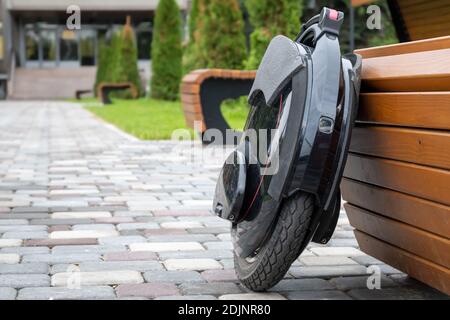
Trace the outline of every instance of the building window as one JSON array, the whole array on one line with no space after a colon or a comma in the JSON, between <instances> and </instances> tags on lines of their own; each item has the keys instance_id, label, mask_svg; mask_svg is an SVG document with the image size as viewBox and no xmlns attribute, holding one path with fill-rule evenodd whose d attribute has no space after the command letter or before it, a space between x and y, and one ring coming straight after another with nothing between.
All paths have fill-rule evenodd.
<instances>
[{"instance_id":1,"label":"building window","mask_svg":"<svg viewBox=\"0 0 450 320\"><path fill-rule=\"evenodd\" d=\"M151 52L152 32L150 31L138 31L137 34L137 38L138 58L140 60L150 60L151 58Z\"/></svg>"},{"instance_id":2,"label":"building window","mask_svg":"<svg viewBox=\"0 0 450 320\"><path fill-rule=\"evenodd\" d=\"M70 30L63 30L61 34L60 41L60 57L61 61L78 61L78 44L77 37L75 32Z\"/></svg>"},{"instance_id":3,"label":"building window","mask_svg":"<svg viewBox=\"0 0 450 320\"><path fill-rule=\"evenodd\" d=\"M37 33L32 29L30 29L26 31L25 39L26 53L25 51L26 60L29 61L38 61L39 59L39 37Z\"/></svg>"},{"instance_id":4,"label":"building window","mask_svg":"<svg viewBox=\"0 0 450 320\"><path fill-rule=\"evenodd\" d=\"M55 30L41 30L40 34L42 46L42 55L43 61L56 61L56 34Z\"/></svg>"},{"instance_id":5,"label":"building window","mask_svg":"<svg viewBox=\"0 0 450 320\"><path fill-rule=\"evenodd\" d=\"M81 30L80 35L80 49L81 61L80 61L82 66L94 66L96 63L96 58L95 60L96 54L97 34L96 30Z\"/></svg>"}]
</instances>

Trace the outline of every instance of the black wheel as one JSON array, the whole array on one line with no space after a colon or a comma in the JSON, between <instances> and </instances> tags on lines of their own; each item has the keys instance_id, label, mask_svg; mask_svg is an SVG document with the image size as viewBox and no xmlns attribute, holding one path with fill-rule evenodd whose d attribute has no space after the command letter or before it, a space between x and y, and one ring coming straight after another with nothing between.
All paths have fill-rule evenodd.
<instances>
[{"instance_id":1,"label":"black wheel","mask_svg":"<svg viewBox=\"0 0 450 320\"><path fill-rule=\"evenodd\" d=\"M248 288L254 291L264 291L276 285L284 276L292 264L299 256L304 247L304 243L314 209L314 200L312 195L300 192L283 201L278 218L270 236L263 246L254 256L244 258L234 253L235 268L238 279ZM235 237L236 233L232 231L232 236Z\"/></svg>"}]
</instances>

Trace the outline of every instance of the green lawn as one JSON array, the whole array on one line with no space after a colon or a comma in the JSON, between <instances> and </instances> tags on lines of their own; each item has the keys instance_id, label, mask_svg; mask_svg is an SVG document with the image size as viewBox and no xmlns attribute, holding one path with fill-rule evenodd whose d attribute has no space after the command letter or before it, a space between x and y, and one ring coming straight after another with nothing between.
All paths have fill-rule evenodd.
<instances>
[{"instance_id":1,"label":"green lawn","mask_svg":"<svg viewBox=\"0 0 450 320\"><path fill-rule=\"evenodd\" d=\"M110 105L100 106L92 99L81 100L85 108L104 120L141 139L148 140L166 140L170 139L173 131L182 128L187 128L184 117L180 101L172 102L141 98L137 100L123 100L117 99ZM232 101L228 101L222 106L224 115L232 128L241 130L244 126L248 111L248 109L243 99Z\"/></svg>"}]
</instances>

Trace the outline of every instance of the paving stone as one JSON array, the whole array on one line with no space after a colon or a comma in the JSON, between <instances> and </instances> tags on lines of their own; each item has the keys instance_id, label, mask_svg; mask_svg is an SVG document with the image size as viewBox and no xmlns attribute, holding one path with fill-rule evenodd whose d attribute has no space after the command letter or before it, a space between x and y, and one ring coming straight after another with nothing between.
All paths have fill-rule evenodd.
<instances>
[{"instance_id":1,"label":"paving stone","mask_svg":"<svg viewBox=\"0 0 450 320\"><path fill-rule=\"evenodd\" d=\"M19 263L20 259L20 255L16 254L12 254L0 253L0 264L15 264Z\"/></svg>"},{"instance_id":2,"label":"paving stone","mask_svg":"<svg viewBox=\"0 0 450 320\"><path fill-rule=\"evenodd\" d=\"M50 286L50 278L48 275L38 274L0 274L0 287L23 288L27 287L31 287Z\"/></svg>"},{"instance_id":3,"label":"paving stone","mask_svg":"<svg viewBox=\"0 0 450 320\"><path fill-rule=\"evenodd\" d=\"M234 269L234 259L223 259L221 260L220 261L220 262L223 266L224 269Z\"/></svg>"},{"instance_id":4,"label":"paving stone","mask_svg":"<svg viewBox=\"0 0 450 320\"><path fill-rule=\"evenodd\" d=\"M293 276L297 278L312 277L316 278L318 277L329 278L339 276L365 275L366 275L368 270L364 267L359 265L347 265L345 266L319 266L299 267L295 267L290 269L289 271Z\"/></svg>"},{"instance_id":5,"label":"paving stone","mask_svg":"<svg viewBox=\"0 0 450 320\"><path fill-rule=\"evenodd\" d=\"M61 246L90 245L96 245L98 244L98 240L94 238L87 238L79 239L76 238L72 239L46 239L26 240L24 243L25 246L46 246L50 248L57 246Z\"/></svg>"},{"instance_id":6,"label":"paving stone","mask_svg":"<svg viewBox=\"0 0 450 320\"><path fill-rule=\"evenodd\" d=\"M191 251L204 250L204 247L200 243L196 242L168 242L170 243L162 242L154 242L150 243L135 243L130 245L130 251L144 251L159 252L182 251Z\"/></svg>"},{"instance_id":7,"label":"paving stone","mask_svg":"<svg viewBox=\"0 0 450 320\"><path fill-rule=\"evenodd\" d=\"M84 230L82 231L59 231L53 232L48 236L52 239L72 239L93 238L103 238L110 237L119 236L119 233L117 231L109 230Z\"/></svg>"},{"instance_id":8,"label":"paving stone","mask_svg":"<svg viewBox=\"0 0 450 320\"><path fill-rule=\"evenodd\" d=\"M52 219L89 219L104 218L108 218L112 217L111 213L106 211L93 211L89 212L54 212L51 216Z\"/></svg>"},{"instance_id":9,"label":"paving stone","mask_svg":"<svg viewBox=\"0 0 450 320\"><path fill-rule=\"evenodd\" d=\"M219 242L217 238L211 234L185 234L183 235L166 235L152 236L148 236L147 238L149 242L210 242L214 241Z\"/></svg>"},{"instance_id":10,"label":"paving stone","mask_svg":"<svg viewBox=\"0 0 450 320\"><path fill-rule=\"evenodd\" d=\"M71 230L77 231L84 230L116 230L116 227L112 224L82 224L80 225L73 225L71 228ZM54 230L57 231L65 231L63 230Z\"/></svg>"},{"instance_id":11,"label":"paving stone","mask_svg":"<svg viewBox=\"0 0 450 320\"><path fill-rule=\"evenodd\" d=\"M117 229L120 231L127 230L135 230L154 229L158 229L159 227L160 226L156 223L123 223L117 225Z\"/></svg>"},{"instance_id":12,"label":"paving stone","mask_svg":"<svg viewBox=\"0 0 450 320\"><path fill-rule=\"evenodd\" d=\"M186 235L188 234L186 230L182 229L150 229L148 230L144 230L144 234L146 237L150 237L157 236L155 237L162 236L169 236Z\"/></svg>"},{"instance_id":13,"label":"paving stone","mask_svg":"<svg viewBox=\"0 0 450 320\"><path fill-rule=\"evenodd\" d=\"M218 234L217 237L219 240L224 241L229 241L233 240L231 238L231 234L229 233L226 233L222 234Z\"/></svg>"},{"instance_id":14,"label":"paving stone","mask_svg":"<svg viewBox=\"0 0 450 320\"><path fill-rule=\"evenodd\" d=\"M243 293L239 286L233 283L223 283L217 282L219 283L185 283L181 284L179 288L183 294L190 295L201 294L206 295L219 295L232 294Z\"/></svg>"},{"instance_id":15,"label":"paving stone","mask_svg":"<svg viewBox=\"0 0 450 320\"><path fill-rule=\"evenodd\" d=\"M352 247L317 247L315 248L311 248L310 251L315 254L319 256L343 256L350 257L364 255L364 253L357 249Z\"/></svg>"},{"instance_id":16,"label":"paving stone","mask_svg":"<svg viewBox=\"0 0 450 320\"><path fill-rule=\"evenodd\" d=\"M155 270L163 270L162 264L157 261L103 261L99 262L85 262L79 263L75 266L82 272L90 272L105 271L132 270L142 272L150 271ZM70 265L64 264L58 264L53 266L51 272L52 274L68 272L67 271Z\"/></svg>"},{"instance_id":17,"label":"paving stone","mask_svg":"<svg viewBox=\"0 0 450 320\"><path fill-rule=\"evenodd\" d=\"M331 290L336 288L327 281L323 279L315 278L309 279L294 279L282 280L269 291L283 292L294 291L312 291Z\"/></svg>"},{"instance_id":18,"label":"paving stone","mask_svg":"<svg viewBox=\"0 0 450 320\"><path fill-rule=\"evenodd\" d=\"M177 217L182 216L209 216L212 214L208 211L196 210L176 210L178 211L170 210L158 210L154 211L154 216L168 216L172 217L173 216Z\"/></svg>"},{"instance_id":19,"label":"paving stone","mask_svg":"<svg viewBox=\"0 0 450 320\"><path fill-rule=\"evenodd\" d=\"M136 271L102 271L100 272L69 272L54 274L51 279L51 285L53 286L62 287L66 286L76 277L76 281L80 281L81 286L93 286L127 284L133 284L142 283L143 279L140 273Z\"/></svg>"},{"instance_id":20,"label":"paving stone","mask_svg":"<svg viewBox=\"0 0 450 320\"><path fill-rule=\"evenodd\" d=\"M136 261L143 260L141 261L155 260L157 259L157 255L155 253L146 251L141 251L131 252L125 251L122 251L118 252L109 252L104 256L104 260L109 261Z\"/></svg>"},{"instance_id":21,"label":"paving stone","mask_svg":"<svg viewBox=\"0 0 450 320\"><path fill-rule=\"evenodd\" d=\"M354 238L338 238L336 239L331 239L328 245L334 247L351 247L358 248L358 243L356 239Z\"/></svg>"},{"instance_id":22,"label":"paving stone","mask_svg":"<svg viewBox=\"0 0 450 320\"><path fill-rule=\"evenodd\" d=\"M40 254L49 253L50 251L51 250L47 247L8 247L0 249L1 254L2 253L15 253L20 255L31 254Z\"/></svg>"},{"instance_id":23,"label":"paving stone","mask_svg":"<svg viewBox=\"0 0 450 320\"><path fill-rule=\"evenodd\" d=\"M232 243L227 241L228 242L223 241L219 241L217 242L205 242L204 245L207 249L212 250L233 250L233 245Z\"/></svg>"},{"instance_id":24,"label":"paving stone","mask_svg":"<svg viewBox=\"0 0 450 320\"><path fill-rule=\"evenodd\" d=\"M20 300L91 300L114 299L116 296L113 288L106 286L93 286L91 287L84 287L77 289L72 288L52 287L48 287L26 288L20 290L17 299Z\"/></svg>"},{"instance_id":25,"label":"paving stone","mask_svg":"<svg viewBox=\"0 0 450 320\"><path fill-rule=\"evenodd\" d=\"M299 261L304 265L307 266L316 266L337 265L357 265L358 263L351 259L343 256L303 256L305 257L300 257Z\"/></svg>"},{"instance_id":26,"label":"paving stone","mask_svg":"<svg viewBox=\"0 0 450 320\"><path fill-rule=\"evenodd\" d=\"M47 263L23 263L21 264L0 264L0 274L47 274L49 270L49 267Z\"/></svg>"},{"instance_id":27,"label":"paving stone","mask_svg":"<svg viewBox=\"0 0 450 320\"><path fill-rule=\"evenodd\" d=\"M56 231L68 231L72 229L71 226L67 225L58 225L54 226L50 226L48 229L49 234L50 233Z\"/></svg>"},{"instance_id":28,"label":"paving stone","mask_svg":"<svg viewBox=\"0 0 450 320\"><path fill-rule=\"evenodd\" d=\"M38 239L47 238L49 234L45 231L25 231L21 232L17 231L9 231L11 232L7 232L3 233L2 238L5 239L20 239L24 240L33 239Z\"/></svg>"},{"instance_id":29,"label":"paving stone","mask_svg":"<svg viewBox=\"0 0 450 320\"><path fill-rule=\"evenodd\" d=\"M15 300L17 293L15 289L11 288L4 288L0 287L0 300Z\"/></svg>"},{"instance_id":30,"label":"paving stone","mask_svg":"<svg viewBox=\"0 0 450 320\"><path fill-rule=\"evenodd\" d=\"M331 279L330 282L338 289L342 291L347 291L353 289L358 289L363 288L367 289L367 282L370 276L366 276L348 277L340 277ZM380 279L380 284L382 289L389 287L398 286L398 284L384 275L382 275Z\"/></svg>"},{"instance_id":31,"label":"paving stone","mask_svg":"<svg viewBox=\"0 0 450 320\"><path fill-rule=\"evenodd\" d=\"M200 228L204 226L202 224L198 222L188 221L179 221L177 222L167 222L161 223L161 227L163 228L172 229L183 229L196 228Z\"/></svg>"},{"instance_id":32,"label":"paving stone","mask_svg":"<svg viewBox=\"0 0 450 320\"><path fill-rule=\"evenodd\" d=\"M170 296L179 295L179 291L177 287L173 284L161 283L146 283L142 284L127 284L119 285L116 289L117 295L119 298L124 297L137 297L156 298L162 296Z\"/></svg>"},{"instance_id":33,"label":"paving stone","mask_svg":"<svg viewBox=\"0 0 450 320\"><path fill-rule=\"evenodd\" d=\"M89 253L104 254L109 252L113 252L123 250L125 250L125 246L119 245L112 245L108 246L102 245L73 245L69 246L56 246L52 248L52 253L57 254L66 254L85 253Z\"/></svg>"},{"instance_id":34,"label":"paving stone","mask_svg":"<svg viewBox=\"0 0 450 320\"><path fill-rule=\"evenodd\" d=\"M86 261L101 261L101 255L97 254L84 254L80 253L78 254L36 254L24 255L22 259L25 263L32 262L43 262L51 264L72 263L78 263Z\"/></svg>"},{"instance_id":35,"label":"paving stone","mask_svg":"<svg viewBox=\"0 0 450 320\"><path fill-rule=\"evenodd\" d=\"M133 221L133 219L128 217L112 217L110 218L98 218L94 219L95 223L100 224L115 224L124 223L128 223Z\"/></svg>"},{"instance_id":36,"label":"paving stone","mask_svg":"<svg viewBox=\"0 0 450 320\"><path fill-rule=\"evenodd\" d=\"M15 232L19 233L30 232L34 232L47 231L48 227L46 226L26 225L8 225L4 226L0 226L0 233L7 233L7 232L11 233Z\"/></svg>"},{"instance_id":37,"label":"paving stone","mask_svg":"<svg viewBox=\"0 0 450 320\"><path fill-rule=\"evenodd\" d=\"M116 237L111 237L101 238L98 240L100 245L129 245L135 243L141 243L146 241L146 239L142 236L118 236Z\"/></svg>"},{"instance_id":38,"label":"paving stone","mask_svg":"<svg viewBox=\"0 0 450 320\"><path fill-rule=\"evenodd\" d=\"M74 225L85 224L89 224L95 222L91 219L34 219L30 221L31 226L32 225L44 225L48 226L61 225Z\"/></svg>"},{"instance_id":39,"label":"paving stone","mask_svg":"<svg viewBox=\"0 0 450 320\"><path fill-rule=\"evenodd\" d=\"M335 290L323 290L321 291L298 291L288 292L284 295L290 300L351 300L351 298L343 292Z\"/></svg>"},{"instance_id":40,"label":"paving stone","mask_svg":"<svg viewBox=\"0 0 450 320\"><path fill-rule=\"evenodd\" d=\"M225 282L223 281L238 282L237 277L235 272L232 268L227 270L208 270L201 273L202 276L206 281L211 282Z\"/></svg>"},{"instance_id":41,"label":"paving stone","mask_svg":"<svg viewBox=\"0 0 450 320\"><path fill-rule=\"evenodd\" d=\"M22 245L23 240L19 239L0 239L0 248L13 247L18 247Z\"/></svg>"},{"instance_id":42,"label":"paving stone","mask_svg":"<svg viewBox=\"0 0 450 320\"><path fill-rule=\"evenodd\" d=\"M211 259L169 259L163 262L167 270L196 270L196 271L216 269L222 269L222 265L215 260Z\"/></svg>"},{"instance_id":43,"label":"paving stone","mask_svg":"<svg viewBox=\"0 0 450 320\"><path fill-rule=\"evenodd\" d=\"M286 298L280 294L276 293L242 293L240 294L231 294L223 295L219 297L219 300L286 300Z\"/></svg>"},{"instance_id":44,"label":"paving stone","mask_svg":"<svg viewBox=\"0 0 450 320\"><path fill-rule=\"evenodd\" d=\"M351 257L351 259L362 265L368 266L372 265L383 264L383 262L373 257L366 255L362 255L360 256L355 256Z\"/></svg>"},{"instance_id":45,"label":"paving stone","mask_svg":"<svg viewBox=\"0 0 450 320\"><path fill-rule=\"evenodd\" d=\"M219 234L228 233L230 232L230 228L228 227L206 227L204 228L195 228L187 229L187 233L188 232L192 234Z\"/></svg>"},{"instance_id":46,"label":"paving stone","mask_svg":"<svg viewBox=\"0 0 450 320\"><path fill-rule=\"evenodd\" d=\"M159 257L163 260L172 259L196 259L200 258L225 259L233 258L233 253L229 250L204 250L200 251L190 251L168 252L163 252L159 253Z\"/></svg>"},{"instance_id":47,"label":"paving stone","mask_svg":"<svg viewBox=\"0 0 450 320\"><path fill-rule=\"evenodd\" d=\"M6 220L0 220L0 226L11 225L26 225L28 224L28 220L24 219L10 219Z\"/></svg>"},{"instance_id":48,"label":"paving stone","mask_svg":"<svg viewBox=\"0 0 450 320\"><path fill-rule=\"evenodd\" d=\"M145 281L150 283L154 282L158 283L159 282L175 283L178 284L182 283L201 282L206 282L201 276L199 272L193 271L150 271L144 273L144 277Z\"/></svg>"}]
</instances>

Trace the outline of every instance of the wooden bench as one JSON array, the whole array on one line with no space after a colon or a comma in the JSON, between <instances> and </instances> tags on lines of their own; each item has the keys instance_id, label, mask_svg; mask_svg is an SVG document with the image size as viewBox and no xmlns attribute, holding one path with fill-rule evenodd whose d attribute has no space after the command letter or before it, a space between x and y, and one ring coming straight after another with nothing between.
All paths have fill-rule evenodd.
<instances>
[{"instance_id":1,"label":"wooden bench","mask_svg":"<svg viewBox=\"0 0 450 320\"><path fill-rule=\"evenodd\" d=\"M361 250L425 283L450 295L450 36L446 37L356 51L363 56L362 90L356 128L353 133L349 156L341 188L349 220L353 227Z\"/></svg>"},{"instance_id":2,"label":"wooden bench","mask_svg":"<svg viewBox=\"0 0 450 320\"><path fill-rule=\"evenodd\" d=\"M220 69L204 69L194 71L184 77L181 86L181 98L187 125L192 128L197 130L200 134L204 133L207 129L218 129L224 134L230 127L224 118L220 109L221 103L227 99L233 99L249 94L254 79L256 75L256 71L227 70Z\"/></svg>"},{"instance_id":3,"label":"wooden bench","mask_svg":"<svg viewBox=\"0 0 450 320\"><path fill-rule=\"evenodd\" d=\"M105 104L111 104L112 102L109 96L110 93L114 91L118 91L129 90L131 94L133 99L137 99L139 95L138 91L136 87L133 83L129 82L125 82L127 83L100 83L97 89L97 95L102 103Z\"/></svg>"},{"instance_id":4,"label":"wooden bench","mask_svg":"<svg viewBox=\"0 0 450 320\"><path fill-rule=\"evenodd\" d=\"M82 96L87 94L91 94L93 91L94 90L86 89L82 89L80 90L76 90L75 92L75 96L77 100L81 100Z\"/></svg>"}]
</instances>

